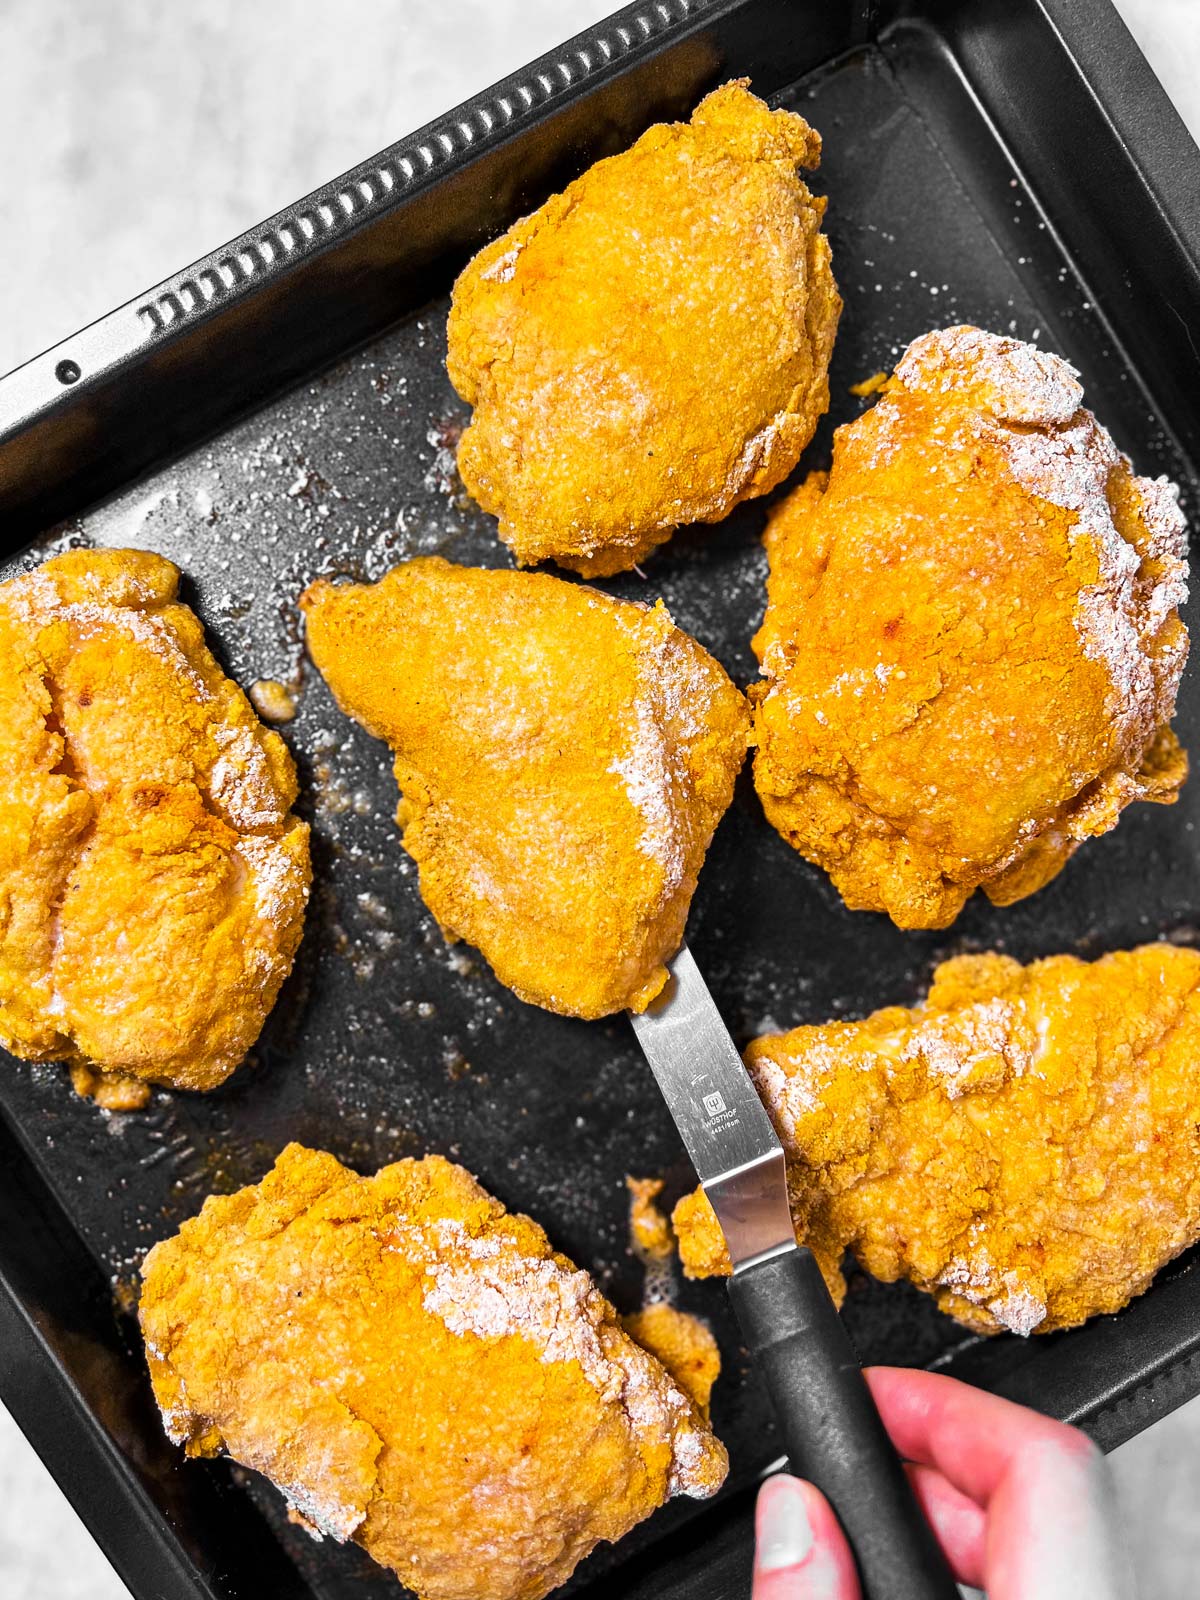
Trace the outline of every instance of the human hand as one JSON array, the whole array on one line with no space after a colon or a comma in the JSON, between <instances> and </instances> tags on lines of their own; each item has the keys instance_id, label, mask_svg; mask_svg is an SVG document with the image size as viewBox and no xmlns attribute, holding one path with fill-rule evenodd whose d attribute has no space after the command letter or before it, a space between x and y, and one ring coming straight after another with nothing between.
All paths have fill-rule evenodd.
<instances>
[{"instance_id":1,"label":"human hand","mask_svg":"<svg viewBox=\"0 0 1200 1600\"><path fill-rule=\"evenodd\" d=\"M1131 1600L1135 1590L1121 1536L1111 1476L1100 1452L1080 1431L947 1377L912 1369L874 1368L865 1373L886 1428L908 1469L918 1500L960 1582L985 1589L990 1600L1058 1600L1077 1595L1093 1600ZM756 1555L752 1600L860 1600L860 1589L849 1547L826 1498L809 1483L781 1473L767 1480L759 1493L756 1521Z\"/></svg>"}]
</instances>

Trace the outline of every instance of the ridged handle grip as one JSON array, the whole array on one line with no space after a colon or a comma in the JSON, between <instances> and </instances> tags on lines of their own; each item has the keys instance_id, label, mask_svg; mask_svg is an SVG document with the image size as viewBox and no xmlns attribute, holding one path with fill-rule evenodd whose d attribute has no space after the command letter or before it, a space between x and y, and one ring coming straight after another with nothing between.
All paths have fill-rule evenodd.
<instances>
[{"instance_id":1,"label":"ridged handle grip","mask_svg":"<svg viewBox=\"0 0 1200 1600\"><path fill-rule=\"evenodd\" d=\"M855 1555L865 1600L959 1600L959 1589L915 1498L902 1465L881 1421L853 1348L811 1252L802 1248L767 1259L735 1273L728 1290L751 1353L766 1379L782 1428L791 1470L815 1484L831 1502Z\"/></svg>"}]
</instances>

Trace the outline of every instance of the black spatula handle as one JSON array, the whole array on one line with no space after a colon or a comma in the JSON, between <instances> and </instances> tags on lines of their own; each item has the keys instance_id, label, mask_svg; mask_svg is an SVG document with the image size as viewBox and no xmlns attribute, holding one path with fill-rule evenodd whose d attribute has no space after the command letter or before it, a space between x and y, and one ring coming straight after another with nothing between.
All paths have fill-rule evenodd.
<instances>
[{"instance_id":1,"label":"black spatula handle","mask_svg":"<svg viewBox=\"0 0 1200 1600\"><path fill-rule=\"evenodd\" d=\"M901 1463L881 1421L852 1346L811 1252L799 1247L737 1271L729 1283L729 1293L752 1356L764 1374L779 1418L792 1471L819 1487L834 1507L855 1556L865 1600L959 1600L958 1586L917 1503Z\"/></svg>"}]
</instances>

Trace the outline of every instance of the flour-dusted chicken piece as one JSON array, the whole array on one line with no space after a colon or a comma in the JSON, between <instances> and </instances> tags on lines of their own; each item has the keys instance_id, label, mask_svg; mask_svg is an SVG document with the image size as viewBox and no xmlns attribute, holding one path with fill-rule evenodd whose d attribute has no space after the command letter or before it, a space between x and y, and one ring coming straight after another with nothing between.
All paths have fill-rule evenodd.
<instances>
[{"instance_id":1,"label":"flour-dusted chicken piece","mask_svg":"<svg viewBox=\"0 0 1200 1600\"><path fill-rule=\"evenodd\" d=\"M538 1600L561 1583L598 1542L618 1539L672 1495L710 1496L725 1479L727 1456L683 1386L630 1338L590 1278L552 1250L541 1228L492 1199L465 1170L438 1157L401 1161L363 1179L326 1154L290 1145L261 1184L206 1202L200 1214L146 1257L140 1313L154 1388L170 1436L193 1456L225 1452L273 1480L316 1535L355 1540L424 1600Z\"/></svg>"},{"instance_id":2,"label":"flour-dusted chicken piece","mask_svg":"<svg viewBox=\"0 0 1200 1600\"><path fill-rule=\"evenodd\" d=\"M703 99L688 123L654 125L626 152L602 161L475 256L455 285L448 329L450 378L475 411L457 452L461 476L523 565L550 559L589 576L629 569L683 523L719 521L741 500L766 493L791 472L828 404L827 369L841 306L821 225L825 202L811 194L797 171L819 162L820 138L797 113L772 110L735 81Z\"/></svg>"},{"instance_id":3,"label":"flour-dusted chicken piece","mask_svg":"<svg viewBox=\"0 0 1200 1600\"><path fill-rule=\"evenodd\" d=\"M622 602L555 576L458 567L433 556L404 563L373 586L316 583L302 596L310 653L343 709L394 749L404 847L419 865L421 895L446 934L478 946L502 981L523 998L567 1015L589 1018L648 1004L668 978L665 963L677 952L698 873L745 754L749 727L746 703L716 661L673 623L664 608Z\"/></svg>"},{"instance_id":4,"label":"flour-dusted chicken piece","mask_svg":"<svg viewBox=\"0 0 1200 1600\"><path fill-rule=\"evenodd\" d=\"M998 954L961 956L938 966L928 998L914 1008L888 1007L861 1021L802 1027L753 1041L746 1062L785 1146L796 1235L812 1248L837 1299L844 1290L839 1264L848 1247L867 1270L888 1282L903 1276L936 1297L939 1307L978 1331L1042 1332L1074 1325L1097 1313L1112 1313L1146 1289L1159 1268L1200 1237L1200 952L1163 943L1106 956L1091 964L1060 955L1025 966ZM682 1261L692 1277L730 1271L723 1238L701 1190L675 1208Z\"/></svg>"},{"instance_id":5,"label":"flour-dusted chicken piece","mask_svg":"<svg viewBox=\"0 0 1200 1600\"><path fill-rule=\"evenodd\" d=\"M836 434L832 472L812 476L773 512L766 537L770 566L767 615L755 642L764 680L755 686L756 784L770 821L804 856L826 869L851 909L885 910L901 927L945 927L977 886L1002 906L1034 892L1057 874L1081 841L1112 829L1131 800L1174 801L1186 774L1186 759L1169 728L1188 641L1177 607L1186 596L1185 527L1171 484L1138 477L1081 400L1076 374L1062 359L1015 340L960 326L924 336L910 345L878 404Z\"/></svg>"},{"instance_id":6,"label":"flour-dusted chicken piece","mask_svg":"<svg viewBox=\"0 0 1200 1600\"><path fill-rule=\"evenodd\" d=\"M206 1090L222 1082L241 1061L261 1029L299 944L310 881L307 827L291 813L297 785L292 759L278 735L263 728L240 689L225 676L204 642L202 624L177 598L179 572L168 560L143 551L78 549L0 585L0 1042L18 1057L71 1062L77 1087L112 1107L144 1103L149 1082Z\"/></svg>"}]
</instances>

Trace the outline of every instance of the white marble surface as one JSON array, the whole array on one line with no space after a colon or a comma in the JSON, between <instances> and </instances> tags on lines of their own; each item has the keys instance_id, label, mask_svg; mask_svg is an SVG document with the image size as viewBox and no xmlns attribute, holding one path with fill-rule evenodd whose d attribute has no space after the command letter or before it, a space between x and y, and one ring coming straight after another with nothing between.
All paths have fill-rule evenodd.
<instances>
[{"instance_id":1,"label":"white marble surface","mask_svg":"<svg viewBox=\"0 0 1200 1600\"><path fill-rule=\"evenodd\" d=\"M151 5L149 0L0 0L0 306L0 372L31 356L269 213L605 14L612 5L585 0L342 0L332 7L319 0L207 0L202 8ZM126 1592L7 1415L0 1409L0 1597L4 1600L128 1600ZM1160 1600L1193 1600L1200 1588L1200 1400L1141 1436L1114 1456L1143 1592ZM1200 138L1200 0L1117 0L1120 9L1191 127Z\"/></svg>"}]
</instances>

